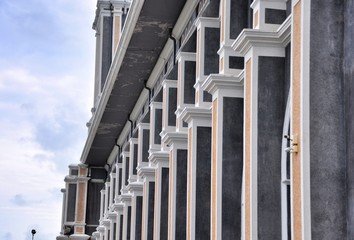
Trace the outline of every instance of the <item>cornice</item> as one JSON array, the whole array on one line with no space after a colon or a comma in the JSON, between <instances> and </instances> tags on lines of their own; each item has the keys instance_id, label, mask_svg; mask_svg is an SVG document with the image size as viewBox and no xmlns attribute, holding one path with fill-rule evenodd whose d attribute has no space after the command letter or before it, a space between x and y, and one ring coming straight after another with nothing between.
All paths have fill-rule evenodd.
<instances>
[{"instance_id":1,"label":"cornice","mask_svg":"<svg viewBox=\"0 0 354 240\"><path fill-rule=\"evenodd\" d=\"M219 20L220 20L219 18L205 17L198 17L195 23L195 26L198 27L200 25L206 25L206 27L209 27L216 28L220 27L220 23Z\"/></svg>"},{"instance_id":2,"label":"cornice","mask_svg":"<svg viewBox=\"0 0 354 240\"><path fill-rule=\"evenodd\" d=\"M110 220L115 220L117 216L117 213L115 212L108 212L107 218Z\"/></svg>"},{"instance_id":3,"label":"cornice","mask_svg":"<svg viewBox=\"0 0 354 240\"><path fill-rule=\"evenodd\" d=\"M138 167L137 172L138 176L143 177L141 178L148 177L154 177L155 175L155 168L147 166L143 166L139 168Z\"/></svg>"},{"instance_id":4,"label":"cornice","mask_svg":"<svg viewBox=\"0 0 354 240\"><path fill-rule=\"evenodd\" d=\"M165 143L166 145L170 146L175 143L179 142L184 143L188 141L188 136L186 132L166 131L162 132L161 133L161 141Z\"/></svg>"},{"instance_id":5,"label":"cornice","mask_svg":"<svg viewBox=\"0 0 354 240\"><path fill-rule=\"evenodd\" d=\"M210 120L211 122L211 116L212 116L210 108L194 107L185 107L182 111L180 115L182 119L182 120L189 124L193 119L199 119Z\"/></svg>"},{"instance_id":6,"label":"cornice","mask_svg":"<svg viewBox=\"0 0 354 240\"><path fill-rule=\"evenodd\" d=\"M286 47L291 39L291 14L278 29L277 31L273 32L268 32L255 29L244 29L239 35L232 45L232 47L235 51L240 53L244 55L249 51L251 47L259 46L262 47Z\"/></svg>"},{"instance_id":7,"label":"cornice","mask_svg":"<svg viewBox=\"0 0 354 240\"><path fill-rule=\"evenodd\" d=\"M128 193L120 195L120 199L124 205L125 202L126 203L130 203L131 201L132 195Z\"/></svg>"},{"instance_id":8,"label":"cornice","mask_svg":"<svg viewBox=\"0 0 354 240\"><path fill-rule=\"evenodd\" d=\"M158 164L160 162L168 162L169 160L169 153L167 152L161 151L157 151L159 152L152 152L150 156L149 157L149 161L150 161L155 164Z\"/></svg>"},{"instance_id":9,"label":"cornice","mask_svg":"<svg viewBox=\"0 0 354 240\"><path fill-rule=\"evenodd\" d=\"M112 210L116 212L117 213L119 213L123 211L124 207L124 203L116 203L112 205Z\"/></svg>"},{"instance_id":10,"label":"cornice","mask_svg":"<svg viewBox=\"0 0 354 240\"><path fill-rule=\"evenodd\" d=\"M208 92L213 95L217 90L222 89L243 89L244 84L243 79L244 71L242 71L239 75L235 76L236 75L216 74L210 74L207 78L202 85L203 90Z\"/></svg>"},{"instance_id":11,"label":"cornice","mask_svg":"<svg viewBox=\"0 0 354 240\"><path fill-rule=\"evenodd\" d=\"M141 182L132 182L130 183L129 183L127 187L129 191L134 192L139 192L143 191L143 183Z\"/></svg>"}]
</instances>

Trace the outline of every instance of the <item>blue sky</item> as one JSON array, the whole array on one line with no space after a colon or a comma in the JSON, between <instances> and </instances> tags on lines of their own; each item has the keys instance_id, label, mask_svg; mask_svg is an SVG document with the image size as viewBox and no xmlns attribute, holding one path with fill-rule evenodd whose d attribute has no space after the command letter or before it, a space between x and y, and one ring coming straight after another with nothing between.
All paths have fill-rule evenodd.
<instances>
[{"instance_id":1,"label":"blue sky","mask_svg":"<svg viewBox=\"0 0 354 240\"><path fill-rule=\"evenodd\" d=\"M64 187L64 178L68 171L68 164L78 163L87 135L86 123L90 117L90 108L92 107L94 66L95 34L91 28L94 17L96 0L0 0L0 144L0 240L31 240L30 230L36 228L35 240L45 240L54 239L60 233L62 197L60 189Z\"/></svg>"}]
</instances>

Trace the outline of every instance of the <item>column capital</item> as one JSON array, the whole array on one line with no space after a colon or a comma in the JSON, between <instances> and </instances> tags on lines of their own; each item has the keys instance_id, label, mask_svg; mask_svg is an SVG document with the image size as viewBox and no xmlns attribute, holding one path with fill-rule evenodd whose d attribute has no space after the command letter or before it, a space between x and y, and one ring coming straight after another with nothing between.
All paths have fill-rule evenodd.
<instances>
[{"instance_id":1,"label":"column capital","mask_svg":"<svg viewBox=\"0 0 354 240\"><path fill-rule=\"evenodd\" d=\"M110 211L109 213L108 211L107 217L108 219L114 222L116 222L117 213L115 212Z\"/></svg>"},{"instance_id":2,"label":"column capital","mask_svg":"<svg viewBox=\"0 0 354 240\"><path fill-rule=\"evenodd\" d=\"M238 89L242 91L243 94L244 78L244 71L240 71L242 72L238 75L237 76L233 75L223 74L210 74L205 81L202 86L203 90L208 92L213 95L219 90L236 90Z\"/></svg>"},{"instance_id":3,"label":"column capital","mask_svg":"<svg viewBox=\"0 0 354 240\"><path fill-rule=\"evenodd\" d=\"M143 183L141 182L131 182L130 184L129 182L128 189L128 190L134 194L135 195L136 193L140 194L138 193L142 193L143 189Z\"/></svg>"},{"instance_id":4,"label":"column capital","mask_svg":"<svg viewBox=\"0 0 354 240\"><path fill-rule=\"evenodd\" d=\"M232 45L232 48L237 52L241 53L242 55L246 55L249 50L253 47L281 47L285 48L291 40L291 18L289 17L284 22L275 32L267 31L262 31L254 29L244 29L237 38Z\"/></svg>"},{"instance_id":5,"label":"column capital","mask_svg":"<svg viewBox=\"0 0 354 240\"><path fill-rule=\"evenodd\" d=\"M147 166L142 166L137 169L137 173L139 177L144 178L153 178L155 175L155 168Z\"/></svg>"},{"instance_id":6,"label":"column capital","mask_svg":"<svg viewBox=\"0 0 354 240\"><path fill-rule=\"evenodd\" d=\"M69 236L69 239L76 240L87 240L91 237L89 235L83 234L73 234Z\"/></svg>"},{"instance_id":7,"label":"column capital","mask_svg":"<svg viewBox=\"0 0 354 240\"><path fill-rule=\"evenodd\" d=\"M112 210L116 212L118 214L122 213L124 208L124 203L116 203L112 205Z\"/></svg>"},{"instance_id":8,"label":"column capital","mask_svg":"<svg viewBox=\"0 0 354 240\"><path fill-rule=\"evenodd\" d=\"M128 193L126 194L124 194L120 195L120 199L124 204L128 204L129 205L131 203L132 195Z\"/></svg>"},{"instance_id":9,"label":"column capital","mask_svg":"<svg viewBox=\"0 0 354 240\"><path fill-rule=\"evenodd\" d=\"M161 133L161 139L167 146L171 146L175 143L180 143L187 144L188 138L188 134L185 132L164 131L162 132Z\"/></svg>"},{"instance_id":10,"label":"column capital","mask_svg":"<svg viewBox=\"0 0 354 240\"><path fill-rule=\"evenodd\" d=\"M157 164L162 162L163 163L167 163L168 165L169 159L169 153L166 151L159 151L155 152L151 152L150 156L149 157L149 161L150 161L155 164L157 165Z\"/></svg>"},{"instance_id":11,"label":"column capital","mask_svg":"<svg viewBox=\"0 0 354 240\"><path fill-rule=\"evenodd\" d=\"M97 231L101 233L103 233L105 231L105 227L102 225L101 225L97 227Z\"/></svg>"},{"instance_id":12,"label":"column capital","mask_svg":"<svg viewBox=\"0 0 354 240\"><path fill-rule=\"evenodd\" d=\"M192 107L186 107L182 110L181 114L181 118L186 122L189 124L195 119L201 119L209 121L211 121L211 110L210 108Z\"/></svg>"},{"instance_id":13,"label":"column capital","mask_svg":"<svg viewBox=\"0 0 354 240\"><path fill-rule=\"evenodd\" d=\"M65 235L60 235L56 237L56 240L68 240L69 238L69 236Z\"/></svg>"}]
</instances>

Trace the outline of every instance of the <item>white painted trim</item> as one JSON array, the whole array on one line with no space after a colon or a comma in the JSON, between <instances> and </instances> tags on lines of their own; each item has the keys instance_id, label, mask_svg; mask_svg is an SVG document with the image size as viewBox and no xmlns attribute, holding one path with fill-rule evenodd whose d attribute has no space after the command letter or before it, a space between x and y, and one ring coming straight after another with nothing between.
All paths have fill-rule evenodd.
<instances>
[{"instance_id":1,"label":"white painted trim","mask_svg":"<svg viewBox=\"0 0 354 240\"><path fill-rule=\"evenodd\" d=\"M285 114L283 126L283 136L282 140L281 159L281 200L282 232L282 240L288 240L288 216L287 203L288 205L287 198L287 186L292 184L286 181L287 179L287 154L288 154L285 150L287 146L288 140L284 136L288 134L289 126L290 128L291 114L291 91L289 88L289 93L287 101ZM291 206L289 206L290 208L291 210Z\"/></svg>"},{"instance_id":2,"label":"white painted trim","mask_svg":"<svg viewBox=\"0 0 354 240\"><path fill-rule=\"evenodd\" d=\"M310 54L310 30L311 26L310 22L311 16L311 0L302 0L301 13L302 11L301 22L302 26L301 39L302 46L301 47L301 107L302 110L301 115L301 135L302 139L301 144L301 164L302 172L301 170L302 188L302 212L303 240L311 240L311 205L310 172L310 103Z\"/></svg>"},{"instance_id":3,"label":"white painted trim","mask_svg":"<svg viewBox=\"0 0 354 240\"><path fill-rule=\"evenodd\" d=\"M243 71L237 76L233 75L217 74L210 74L204 82L202 86L203 90L208 92L213 95L213 100L214 98L214 94L218 94L216 92L220 90L224 91L228 91L229 90L235 93L236 94L234 97L238 96L243 98L243 94L244 83L243 79L244 71Z\"/></svg>"},{"instance_id":4,"label":"white painted trim","mask_svg":"<svg viewBox=\"0 0 354 240\"><path fill-rule=\"evenodd\" d=\"M276 32L269 32L252 29L243 29L242 31L232 45L232 48L236 51L244 55L254 46L267 47L286 47L290 41L291 37L291 14L278 29Z\"/></svg>"}]
</instances>

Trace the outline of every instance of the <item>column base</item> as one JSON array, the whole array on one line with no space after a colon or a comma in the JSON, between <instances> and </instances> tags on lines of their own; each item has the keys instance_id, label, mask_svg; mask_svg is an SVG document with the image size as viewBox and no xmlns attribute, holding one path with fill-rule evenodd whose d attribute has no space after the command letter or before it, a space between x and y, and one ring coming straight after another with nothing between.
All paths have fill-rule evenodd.
<instances>
[{"instance_id":1,"label":"column base","mask_svg":"<svg viewBox=\"0 0 354 240\"><path fill-rule=\"evenodd\" d=\"M83 234L74 234L70 235L69 239L76 240L87 240L91 237L89 235Z\"/></svg>"},{"instance_id":2,"label":"column base","mask_svg":"<svg viewBox=\"0 0 354 240\"><path fill-rule=\"evenodd\" d=\"M67 240L70 238L66 235L60 235L56 237L56 240Z\"/></svg>"}]
</instances>

